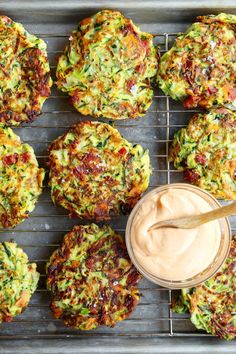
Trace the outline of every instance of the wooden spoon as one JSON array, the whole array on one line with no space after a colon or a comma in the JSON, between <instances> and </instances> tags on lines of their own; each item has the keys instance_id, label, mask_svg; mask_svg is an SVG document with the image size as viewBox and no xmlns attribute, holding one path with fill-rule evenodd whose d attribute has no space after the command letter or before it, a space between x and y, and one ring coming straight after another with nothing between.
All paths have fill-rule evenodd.
<instances>
[{"instance_id":1,"label":"wooden spoon","mask_svg":"<svg viewBox=\"0 0 236 354\"><path fill-rule=\"evenodd\" d=\"M211 221L217 219L231 215L232 215L236 214L236 202L234 202L226 206L215 209L209 212L203 213L199 215L193 215L179 218L160 221L154 224L150 227L148 231L160 228L166 227L171 228L190 229L195 228L203 224Z\"/></svg>"}]
</instances>

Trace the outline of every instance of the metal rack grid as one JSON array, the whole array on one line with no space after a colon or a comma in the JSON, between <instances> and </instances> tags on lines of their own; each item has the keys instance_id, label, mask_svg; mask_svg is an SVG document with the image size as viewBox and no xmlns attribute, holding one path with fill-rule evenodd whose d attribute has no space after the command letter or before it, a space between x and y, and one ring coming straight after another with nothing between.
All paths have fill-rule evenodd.
<instances>
[{"instance_id":1,"label":"metal rack grid","mask_svg":"<svg viewBox=\"0 0 236 354\"><path fill-rule=\"evenodd\" d=\"M65 327L61 321L53 319L48 306L50 297L45 288L45 263L52 252L60 243L64 234L70 230L79 221L75 219L69 219L64 209L54 207L51 201L46 179L43 192L35 210L26 221L13 230L0 230L2 240L14 239L27 253L32 261L36 261L41 275L38 289L32 298L30 305L23 314L15 318L13 322L0 325L0 338L24 338L43 337L52 338L102 336L136 336L151 337L161 336L165 337L174 336L209 336L206 334L197 332L190 322L188 316L179 316L172 313L170 305L172 300L172 290L161 288L144 280L139 287L143 295L140 303L132 316L112 329L103 327L91 332L81 332ZM185 111L180 104L175 103L161 92L156 91L153 104L146 116L134 121L119 121L114 124L122 134L132 142L138 142L150 149L151 160L153 167L153 174L150 185L149 190L159 185L183 180L182 175L169 164L168 157L169 144L174 131L185 125L186 121L195 111ZM47 153L46 149L48 144L55 138L67 130L69 126L77 121L87 119L80 116L67 101L67 96L58 91L54 87L50 98L45 103L42 116L30 125L19 128L15 128L15 132L21 136L22 140L32 145L35 150L40 165L46 168ZM42 32L37 35L48 42L48 53L52 70L52 76L55 77L55 57L59 55L67 40L68 36L60 33L56 34ZM160 47L162 53L169 49L171 41L176 37L175 33L169 34L157 34L155 39ZM110 221L110 225L119 232L124 233L127 218L123 216ZM176 121L177 115L182 115L181 120Z\"/></svg>"}]
</instances>

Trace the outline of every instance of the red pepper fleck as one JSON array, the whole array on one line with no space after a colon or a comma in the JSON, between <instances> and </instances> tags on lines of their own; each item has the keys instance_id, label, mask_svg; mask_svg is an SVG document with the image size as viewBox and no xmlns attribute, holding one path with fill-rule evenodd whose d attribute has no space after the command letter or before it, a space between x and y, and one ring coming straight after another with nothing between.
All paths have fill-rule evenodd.
<instances>
[{"instance_id":1,"label":"red pepper fleck","mask_svg":"<svg viewBox=\"0 0 236 354\"><path fill-rule=\"evenodd\" d=\"M18 36L16 40L16 42L14 50L14 54L16 54L18 50L20 42L20 36Z\"/></svg>"},{"instance_id":2,"label":"red pepper fleck","mask_svg":"<svg viewBox=\"0 0 236 354\"><path fill-rule=\"evenodd\" d=\"M143 63L139 65L138 64L135 68L135 71L141 74L144 73L145 69L145 67L146 67L144 63Z\"/></svg>"},{"instance_id":3,"label":"red pepper fleck","mask_svg":"<svg viewBox=\"0 0 236 354\"><path fill-rule=\"evenodd\" d=\"M197 154L195 157L195 161L200 164L203 165L205 165L207 161L206 156L203 154Z\"/></svg>"},{"instance_id":4,"label":"red pepper fleck","mask_svg":"<svg viewBox=\"0 0 236 354\"><path fill-rule=\"evenodd\" d=\"M93 257L89 257L88 259L87 257L86 263L85 261L86 266L88 269L92 269L94 265L95 261L95 258Z\"/></svg>"},{"instance_id":5,"label":"red pepper fleck","mask_svg":"<svg viewBox=\"0 0 236 354\"><path fill-rule=\"evenodd\" d=\"M127 285L130 286L134 286L138 283L141 278L141 275L138 273L139 272L135 270L133 271L128 275L127 280Z\"/></svg>"},{"instance_id":6,"label":"red pepper fleck","mask_svg":"<svg viewBox=\"0 0 236 354\"><path fill-rule=\"evenodd\" d=\"M208 92L211 94L213 94L217 92L217 89L214 87L213 86L209 86L208 88Z\"/></svg>"},{"instance_id":7,"label":"red pepper fleck","mask_svg":"<svg viewBox=\"0 0 236 354\"><path fill-rule=\"evenodd\" d=\"M21 159L23 163L25 163L29 161L30 157L29 153L26 152L21 154Z\"/></svg>"},{"instance_id":8,"label":"red pepper fleck","mask_svg":"<svg viewBox=\"0 0 236 354\"><path fill-rule=\"evenodd\" d=\"M115 179L110 176L105 176L105 181L107 185L112 186L117 184L117 183L116 179Z\"/></svg>"},{"instance_id":9,"label":"red pepper fleck","mask_svg":"<svg viewBox=\"0 0 236 354\"><path fill-rule=\"evenodd\" d=\"M3 317L3 322L12 322L13 318L14 317L10 316L4 314Z\"/></svg>"},{"instance_id":10,"label":"red pepper fleck","mask_svg":"<svg viewBox=\"0 0 236 354\"><path fill-rule=\"evenodd\" d=\"M128 25L126 25L122 31L122 33L125 37L128 33L131 33L136 34L136 33L132 25L131 24L130 22Z\"/></svg>"},{"instance_id":11,"label":"red pepper fleck","mask_svg":"<svg viewBox=\"0 0 236 354\"><path fill-rule=\"evenodd\" d=\"M184 101L183 103L184 107L190 109L188 108L193 108L197 107L199 102L201 99L201 97L197 96L188 96Z\"/></svg>"},{"instance_id":12,"label":"red pepper fleck","mask_svg":"<svg viewBox=\"0 0 236 354\"><path fill-rule=\"evenodd\" d=\"M79 166L78 166L74 168L73 171L74 175L82 181L86 180L85 179L85 173L84 169Z\"/></svg>"},{"instance_id":13,"label":"red pepper fleck","mask_svg":"<svg viewBox=\"0 0 236 354\"><path fill-rule=\"evenodd\" d=\"M185 171L184 174L184 179L191 183L195 183L200 177L200 176L195 170L191 170L189 169Z\"/></svg>"},{"instance_id":14,"label":"red pepper fleck","mask_svg":"<svg viewBox=\"0 0 236 354\"><path fill-rule=\"evenodd\" d=\"M14 164L18 161L18 154L14 153L14 154L4 156L3 159L3 164L6 166Z\"/></svg>"},{"instance_id":15,"label":"red pepper fleck","mask_svg":"<svg viewBox=\"0 0 236 354\"><path fill-rule=\"evenodd\" d=\"M146 51L146 52L147 57L150 53L150 48L149 41L147 40L142 40L142 44Z\"/></svg>"},{"instance_id":16,"label":"red pepper fleck","mask_svg":"<svg viewBox=\"0 0 236 354\"><path fill-rule=\"evenodd\" d=\"M122 147L119 151L120 156L121 155L125 155L127 152L126 148Z\"/></svg>"},{"instance_id":17,"label":"red pepper fleck","mask_svg":"<svg viewBox=\"0 0 236 354\"><path fill-rule=\"evenodd\" d=\"M44 84L45 85L41 84L43 85L39 86L38 90L41 96L46 97L48 97L50 94L50 88Z\"/></svg>"},{"instance_id":18,"label":"red pepper fleck","mask_svg":"<svg viewBox=\"0 0 236 354\"><path fill-rule=\"evenodd\" d=\"M236 88L232 88L232 89L229 94L229 97L231 100L235 100L236 98Z\"/></svg>"}]
</instances>

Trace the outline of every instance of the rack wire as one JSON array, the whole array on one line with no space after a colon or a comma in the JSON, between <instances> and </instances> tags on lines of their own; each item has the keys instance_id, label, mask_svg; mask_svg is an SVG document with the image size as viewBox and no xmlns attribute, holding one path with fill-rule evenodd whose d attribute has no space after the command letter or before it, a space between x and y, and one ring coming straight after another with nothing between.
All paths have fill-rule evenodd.
<instances>
[{"instance_id":1,"label":"rack wire","mask_svg":"<svg viewBox=\"0 0 236 354\"><path fill-rule=\"evenodd\" d=\"M182 316L175 315L171 310L172 290L161 288L143 280L139 288L142 294L141 301L136 310L130 318L122 322L112 329L103 327L91 332L82 332L65 327L62 322L53 318L49 309L50 296L47 292L45 286L45 264L53 251L61 242L64 234L80 221L73 219L69 219L64 209L53 207L46 179L42 194L35 210L26 221L13 230L0 230L1 241L14 239L27 253L32 261L36 261L41 275L38 289L34 295L29 306L24 313L14 319L12 323L5 323L0 326L0 338L26 338L41 337L50 338L67 337L72 338L93 336L98 337L117 336L162 337L177 336L210 336L203 333L197 332L190 322L188 315ZM119 121L114 124L122 134L132 142L140 143L149 149L153 168L153 174L149 189L168 183L182 181L182 175L171 166L168 160L169 144L173 135L174 131L184 126L187 119L197 110L185 111L180 104L176 103L159 91L156 91L153 104L146 116L134 121ZM45 104L42 116L30 125L15 129L15 132L21 136L22 140L32 145L41 166L46 167L47 153L47 146L53 139L67 130L69 126L77 121L87 119L80 116L67 101L67 97L53 87L52 95ZM48 43L48 52L51 64L53 78L55 69L55 57L60 54L67 40L67 35L42 33L37 35ZM176 34L172 33L167 34L156 34L155 39L162 52L168 50ZM124 234L127 217L119 217L111 220L110 225L118 231ZM54 46L58 39L58 45L52 50L50 45L53 40Z\"/></svg>"}]
</instances>

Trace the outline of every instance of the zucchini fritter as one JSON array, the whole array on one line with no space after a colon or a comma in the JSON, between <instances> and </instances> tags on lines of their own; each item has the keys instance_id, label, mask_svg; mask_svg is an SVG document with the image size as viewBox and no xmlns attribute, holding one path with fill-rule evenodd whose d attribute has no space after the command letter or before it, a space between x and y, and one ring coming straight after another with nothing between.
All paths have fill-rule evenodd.
<instances>
[{"instance_id":1,"label":"zucchini fritter","mask_svg":"<svg viewBox=\"0 0 236 354\"><path fill-rule=\"evenodd\" d=\"M51 195L54 203L60 205L69 210L71 214L83 218L98 220L104 220L121 213L126 214L130 211L137 202L143 192L147 189L151 172L150 162L148 150L144 150L140 145L133 145L123 138L116 129L107 124L103 123L86 121L77 124L70 128L68 132L54 141L49 149L49 155L50 177Z\"/></svg>"},{"instance_id":2,"label":"zucchini fritter","mask_svg":"<svg viewBox=\"0 0 236 354\"><path fill-rule=\"evenodd\" d=\"M191 321L198 329L202 329L208 332L218 336L223 339L234 339L236 336L236 261L236 236L234 236L232 240L231 249L228 257L221 269L210 279L205 282L201 285L191 289L183 289L181 293L174 302L173 306L173 310L178 313L184 313L189 311L191 315Z\"/></svg>"},{"instance_id":3,"label":"zucchini fritter","mask_svg":"<svg viewBox=\"0 0 236 354\"><path fill-rule=\"evenodd\" d=\"M13 22L11 19L5 16L0 16L0 122L9 125L18 125L22 122L27 122L36 118L41 112L43 103L50 94L50 88L52 84L49 65L47 58L46 47L46 43L42 40L28 33L21 24Z\"/></svg>"},{"instance_id":4,"label":"zucchini fritter","mask_svg":"<svg viewBox=\"0 0 236 354\"><path fill-rule=\"evenodd\" d=\"M196 185L210 192L216 197L222 199L236 199L236 112L224 108L220 108L204 113L197 114L192 118L187 127L182 129L175 134L172 146L170 150L170 160L174 162L174 166L180 170L184 170L184 176L187 181Z\"/></svg>"},{"instance_id":5,"label":"zucchini fritter","mask_svg":"<svg viewBox=\"0 0 236 354\"><path fill-rule=\"evenodd\" d=\"M76 30L72 32L69 45L65 49L64 53L59 57L56 75L57 75L57 86L63 91L68 93L75 108L81 113L85 115L90 115L94 117L102 117L117 119L135 118L144 115L151 104L153 94L153 90L150 86L150 80L156 75L157 69L157 59L158 55L153 45L151 34L142 32L135 26L131 20L127 19L118 11L103 10L95 15L80 22Z\"/></svg>"},{"instance_id":6,"label":"zucchini fritter","mask_svg":"<svg viewBox=\"0 0 236 354\"><path fill-rule=\"evenodd\" d=\"M136 286L141 277L132 264L128 256L125 243L122 237L116 233L108 226L104 226L100 227L95 224L75 226L64 238L62 246L53 253L47 265L47 287L52 293L51 309L56 318L62 318L66 325L72 327L83 330L90 330L102 325L113 327L118 322L123 320L129 316L136 306L139 300L139 292Z\"/></svg>"},{"instance_id":7,"label":"zucchini fritter","mask_svg":"<svg viewBox=\"0 0 236 354\"><path fill-rule=\"evenodd\" d=\"M7 228L14 227L28 217L28 213L33 210L38 197L41 193L42 189L42 184L44 177L44 170L38 168L38 164L32 147L27 144L22 144L19 137L12 132L11 128L0 125L0 228Z\"/></svg>"},{"instance_id":8,"label":"zucchini fritter","mask_svg":"<svg viewBox=\"0 0 236 354\"><path fill-rule=\"evenodd\" d=\"M205 108L210 108L214 106L225 106L229 108L236 107L236 34L235 30L236 22L236 16L222 13L218 15L203 16L197 17L197 22L191 25L185 33L178 36L175 43L171 49L163 55L160 61L157 78L160 88L174 99L182 101L186 108L200 107Z\"/></svg>"},{"instance_id":9,"label":"zucchini fritter","mask_svg":"<svg viewBox=\"0 0 236 354\"><path fill-rule=\"evenodd\" d=\"M14 317L22 312L27 306L31 297L36 289L39 278L39 274L36 270L36 263L28 263L28 258L21 248L17 246L17 244L13 242L4 242L0 244L0 319L0 323L12 321Z\"/></svg>"}]
</instances>

